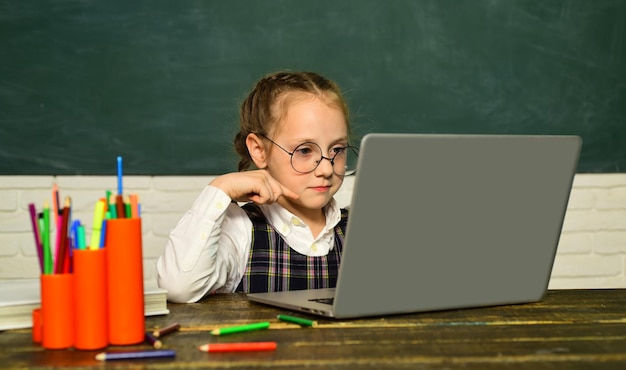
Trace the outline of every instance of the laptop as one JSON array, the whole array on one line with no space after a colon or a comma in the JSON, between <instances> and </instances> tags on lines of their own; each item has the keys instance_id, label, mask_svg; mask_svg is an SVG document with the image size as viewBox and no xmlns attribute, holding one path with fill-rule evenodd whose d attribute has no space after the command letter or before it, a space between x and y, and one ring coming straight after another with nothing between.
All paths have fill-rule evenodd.
<instances>
[{"instance_id":1,"label":"laptop","mask_svg":"<svg viewBox=\"0 0 626 370\"><path fill-rule=\"evenodd\" d=\"M302 312L341 319L534 302L541 300L547 289L582 144L579 136L411 134L374 133L365 136L361 143L343 252L336 288L248 294L249 300Z\"/></svg>"}]
</instances>

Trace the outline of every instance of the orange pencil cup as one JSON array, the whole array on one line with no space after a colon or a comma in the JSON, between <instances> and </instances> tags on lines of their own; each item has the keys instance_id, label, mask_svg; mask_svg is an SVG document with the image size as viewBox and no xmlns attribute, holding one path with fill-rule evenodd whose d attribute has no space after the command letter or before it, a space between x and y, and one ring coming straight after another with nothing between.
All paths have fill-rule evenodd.
<instances>
[{"instance_id":1,"label":"orange pencil cup","mask_svg":"<svg viewBox=\"0 0 626 370\"><path fill-rule=\"evenodd\" d=\"M43 330L41 314L41 308L35 308L32 312L32 339L34 343L40 343L42 342Z\"/></svg>"},{"instance_id":2,"label":"orange pencil cup","mask_svg":"<svg viewBox=\"0 0 626 370\"><path fill-rule=\"evenodd\" d=\"M64 349L72 347L74 342L74 307L73 274L45 274L41 276L41 315L43 328L42 339L42 344L45 349Z\"/></svg>"},{"instance_id":3,"label":"orange pencil cup","mask_svg":"<svg viewBox=\"0 0 626 370\"><path fill-rule=\"evenodd\" d=\"M145 335L142 242L141 218L130 218L128 219L113 219L107 220L105 247L107 251L107 279L109 327L109 343L115 345L126 345L143 343Z\"/></svg>"},{"instance_id":4,"label":"orange pencil cup","mask_svg":"<svg viewBox=\"0 0 626 370\"><path fill-rule=\"evenodd\" d=\"M74 289L75 329L74 348L82 350L88 350L104 348L108 345L108 328L106 274L106 249L89 250L74 250Z\"/></svg>"}]
</instances>

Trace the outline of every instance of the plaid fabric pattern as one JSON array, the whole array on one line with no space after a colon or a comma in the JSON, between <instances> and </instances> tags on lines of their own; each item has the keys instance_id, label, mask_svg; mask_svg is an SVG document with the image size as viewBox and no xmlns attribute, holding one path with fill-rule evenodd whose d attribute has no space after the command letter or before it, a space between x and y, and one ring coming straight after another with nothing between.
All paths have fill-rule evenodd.
<instances>
[{"instance_id":1,"label":"plaid fabric pattern","mask_svg":"<svg viewBox=\"0 0 626 370\"><path fill-rule=\"evenodd\" d=\"M335 247L325 256L312 257L303 255L289 247L279 233L268 222L257 205L250 203L243 206L253 224L252 246L247 266L237 291L249 293L294 290L335 287L336 285L347 223L348 211L344 209L341 210L341 220L335 228Z\"/></svg>"}]
</instances>

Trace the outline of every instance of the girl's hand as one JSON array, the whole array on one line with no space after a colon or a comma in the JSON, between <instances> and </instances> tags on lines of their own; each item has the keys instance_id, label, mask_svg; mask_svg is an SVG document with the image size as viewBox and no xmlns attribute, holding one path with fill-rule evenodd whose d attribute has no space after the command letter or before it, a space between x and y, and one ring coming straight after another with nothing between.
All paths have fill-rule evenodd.
<instances>
[{"instance_id":1,"label":"girl's hand","mask_svg":"<svg viewBox=\"0 0 626 370\"><path fill-rule=\"evenodd\" d=\"M248 171L231 173L220 176L211 181L210 185L217 187L224 191L233 200L239 202L252 201L258 204L263 204L276 202L282 196L294 199L298 199L299 195L285 187L276 180L265 170L257 170L255 171Z\"/></svg>"}]
</instances>

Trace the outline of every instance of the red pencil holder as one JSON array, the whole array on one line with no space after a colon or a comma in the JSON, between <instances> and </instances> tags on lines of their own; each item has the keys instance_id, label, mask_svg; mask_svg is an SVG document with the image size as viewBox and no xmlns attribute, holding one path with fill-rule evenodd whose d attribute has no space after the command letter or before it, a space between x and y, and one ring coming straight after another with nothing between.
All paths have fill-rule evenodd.
<instances>
[{"instance_id":1,"label":"red pencil holder","mask_svg":"<svg viewBox=\"0 0 626 370\"><path fill-rule=\"evenodd\" d=\"M108 345L108 328L106 276L106 249L98 249L92 250L74 250L74 287L75 329L74 348L82 350L90 350L103 348Z\"/></svg>"},{"instance_id":2,"label":"red pencil holder","mask_svg":"<svg viewBox=\"0 0 626 370\"><path fill-rule=\"evenodd\" d=\"M43 328L42 335L42 344L45 349L64 349L72 347L74 343L74 305L73 274L45 274L41 276L41 316Z\"/></svg>"},{"instance_id":3,"label":"red pencil holder","mask_svg":"<svg viewBox=\"0 0 626 370\"><path fill-rule=\"evenodd\" d=\"M140 343L144 342L145 332L144 307L143 276L142 237L141 218L133 218L129 219L113 219L107 220L105 247L107 251L107 274L109 343L115 345L127 345Z\"/></svg>"}]
</instances>

